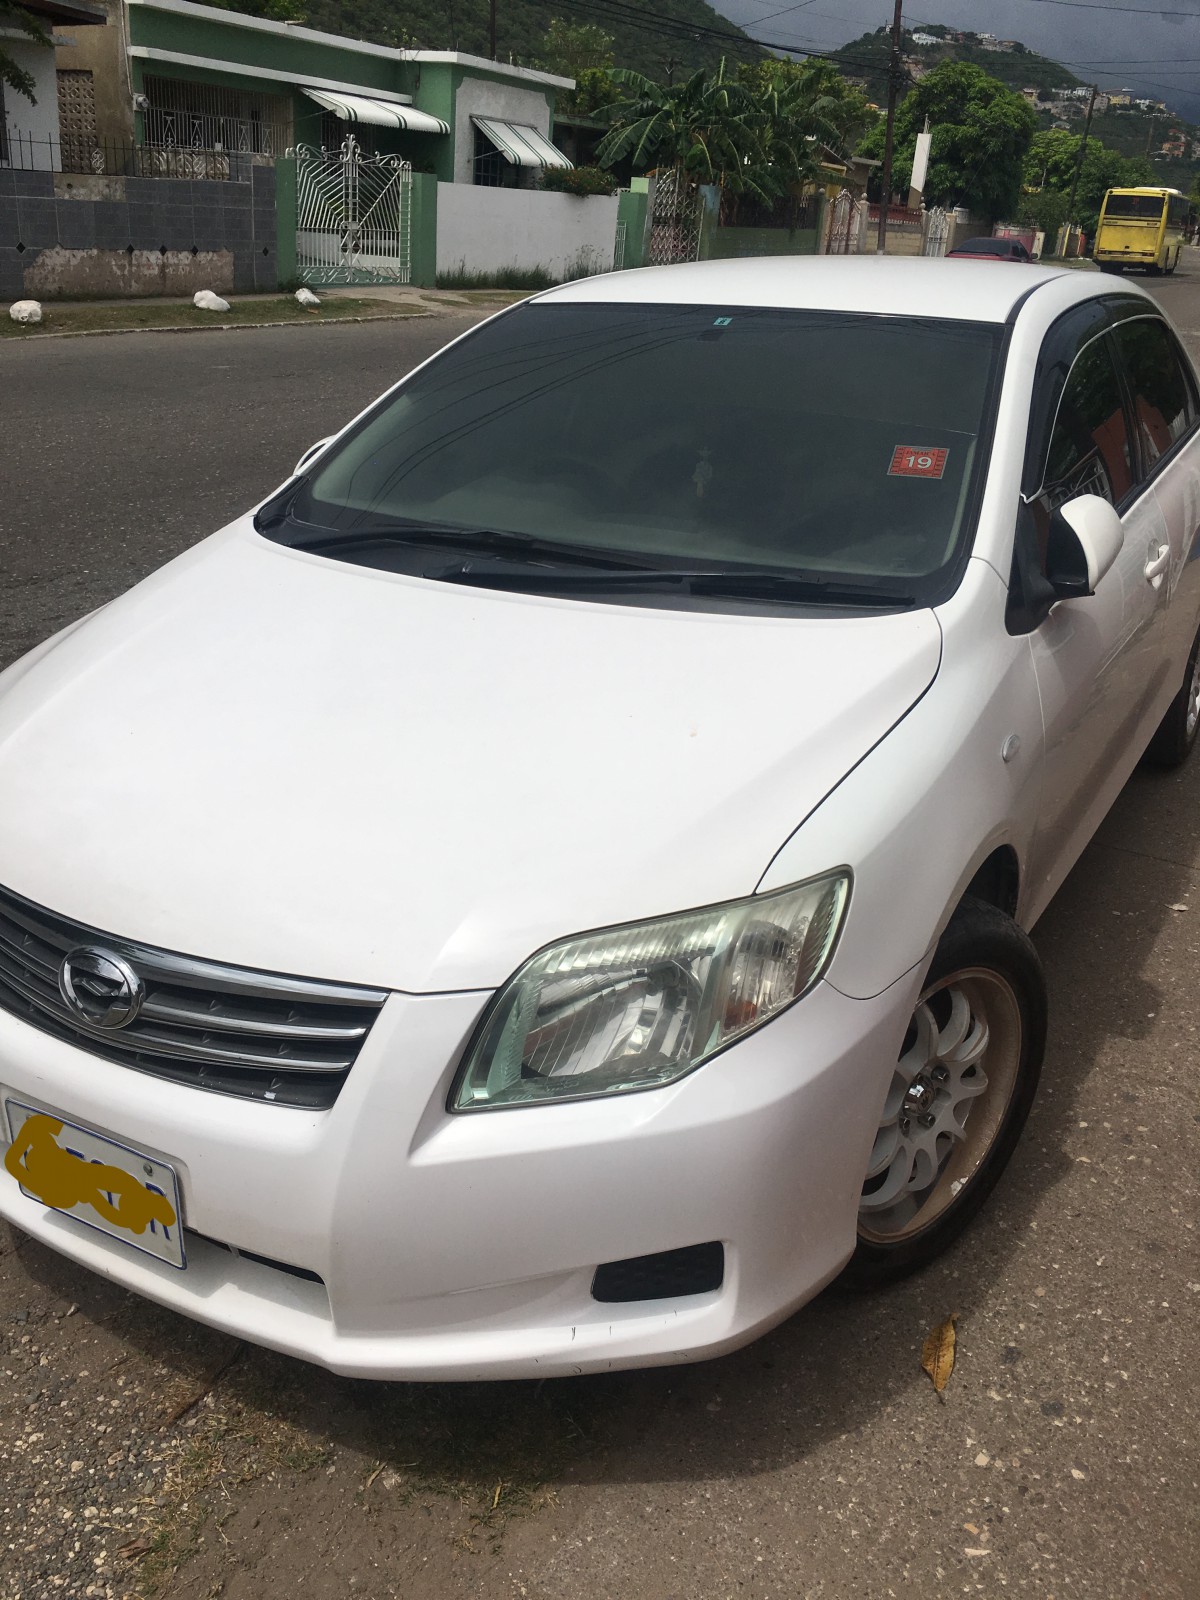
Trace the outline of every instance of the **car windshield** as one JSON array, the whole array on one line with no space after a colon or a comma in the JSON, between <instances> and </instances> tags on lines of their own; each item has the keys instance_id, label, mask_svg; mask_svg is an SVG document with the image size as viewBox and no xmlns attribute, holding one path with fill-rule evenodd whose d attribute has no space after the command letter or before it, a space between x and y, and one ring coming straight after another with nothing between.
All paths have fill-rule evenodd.
<instances>
[{"instance_id":1,"label":"car windshield","mask_svg":"<svg viewBox=\"0 0 1200 1600\"><path fill-rule=\"evenodd\" d=\"M444 352L376 406L288 490L284 511L258 521L269 537L358 561L371 540L437 533L442 563L455 533L506 540L505 560L519 560L519 540L536 541L539 569L556 548L663 567L686 563L712 570L749 565L929 592L929 581L946 572L969 535L970 509L986 456L985 424L1002 340L999 325L914 318L716 306L532 303L500 316Z\"/></svg>"}]
</instances>

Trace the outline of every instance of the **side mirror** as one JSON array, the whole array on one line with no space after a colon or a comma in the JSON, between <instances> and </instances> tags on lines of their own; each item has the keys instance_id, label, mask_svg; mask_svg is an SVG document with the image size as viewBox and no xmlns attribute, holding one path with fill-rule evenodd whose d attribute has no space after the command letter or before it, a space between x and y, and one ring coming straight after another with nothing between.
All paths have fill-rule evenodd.
<instances>
[{"instance_id":1,"label":"side mirror","mask_svg":"<svg viewBox=\"0 0 1200 1600\"><path fill-rule=\"evenodd\" d=\"M1100 495L1086 494L1076 497L1059 507L1052 515L1046 549L1046 576L1059 599L1080 598L1094 594L1096 586L1112 566L1123 545L1123 527L1116 509Z\"/></svg>"},{"instance_id":2,"label":"side mirror","mask_svg":"<svg viewBox=\"0 0 1200 1600\"><path fill-rule=\"evenodd\" d=\"M293 469L292 477L299 475L316 456L332 441L333 436L328 436L313 444L301 455Z\"/></svg>"}]
</instances>

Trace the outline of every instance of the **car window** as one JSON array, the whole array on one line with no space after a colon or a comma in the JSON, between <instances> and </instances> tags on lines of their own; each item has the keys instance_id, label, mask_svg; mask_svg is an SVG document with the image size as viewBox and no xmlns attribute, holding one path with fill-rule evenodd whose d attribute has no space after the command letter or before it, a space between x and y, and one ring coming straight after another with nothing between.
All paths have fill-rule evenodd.
<instances>
[{"instance_id":1,"label":"car window","mask_svg":"<svg viewBox=\"0 0 1200 1600\"><path fill-rule=\"evenodd\" d=\"M1190 385L1167 327L1155 317L1146 317L1123 322L1116 328L1116 337L1128 372L1145 465L1150 469L1196 422L1195 404Z\"/></svg>"},{"instance_id":2,"label":"car window","mask_svg":"<svg viewBox=\"0 0 1200 1600\"><path fill-rule=\"evenodd\" d=\"M1133 487L1132 452L1121 388L1106 335L1087 344L1074 363L1061 397L1051 434L1042 488L1031 504L1043 553L1052 513L1059 506L1078 495L1092 492L1118 505Z\"/></svg>"},{"instance_id":3,"label":"car window","mask_svg":"<svg viewBox=\"0 0 1200 1600\"><path fill-rule=\"evenodd\" d=\"M316 463L295 501L295 516L308 525L353 535L405 520L504 531L652 560L766 564L873 579L930 577L948 567L970 535L971 488L986 465L988 404L1004 332L998 325L914 318L714 305L534 303L489 322L419 371Z\"/></svg>"}]
</instances>

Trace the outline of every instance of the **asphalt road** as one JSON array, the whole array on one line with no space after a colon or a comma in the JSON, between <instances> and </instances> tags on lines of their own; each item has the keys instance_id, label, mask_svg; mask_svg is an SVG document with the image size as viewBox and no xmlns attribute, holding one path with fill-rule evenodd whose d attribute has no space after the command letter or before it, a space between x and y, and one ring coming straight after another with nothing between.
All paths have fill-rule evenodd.
<instances>
[{"instance_id":1,"label":"asphalt road","mask_svg":"<svg viewBox=\"0 0 1200 1600\"><path fill-rule=\"evenodd\" d=\"M1019 1153L983 1218L946 1260L888 1293L861 1299L832 1292L738 1356L692 1368L553 1384L455 1388L353 1385L228 1340L143 1304L27 1241L0 1239L0 1598L133 1594L139 1585L185 1600L394 1595L701 1600L1022 1594L1045 1600L1195 1600L1200 1529L1200 1042L1200 883L1200 757L1180 775L1137 774L1034 935L1050 976L1052 1029L1041 1094ZM73 340L0 347L0 662L116 592L272 487L302 450L470 319L450 316L417 324ZM922 1338L949 1313L958 1312L958 1366L941 1400L918 1367ZM1200 252L1177 277L1154 286L1200 359Z\"/></svg>"}]
</instances>

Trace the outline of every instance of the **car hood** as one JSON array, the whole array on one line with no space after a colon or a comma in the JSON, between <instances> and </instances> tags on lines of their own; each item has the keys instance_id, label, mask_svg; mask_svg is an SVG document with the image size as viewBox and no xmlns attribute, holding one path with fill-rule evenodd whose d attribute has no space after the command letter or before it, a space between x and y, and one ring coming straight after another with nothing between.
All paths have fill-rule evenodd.
<instances>
[{"instance_id":1,"label":"car hood","mask_svg":"<svg viewBox=\"0 0 1200 1600\"><path fill-rule=\"evenodd\" d=\"M420 992L493 987L543 943L579 931L749 894L785 838L930 685L939 665L941 636L934 614L770 617L645 608L485 591L366 569L269 544L244 520L203 543L0 678L0 884L111 935L250 967Z\"/></svg>"}]
</instances>

